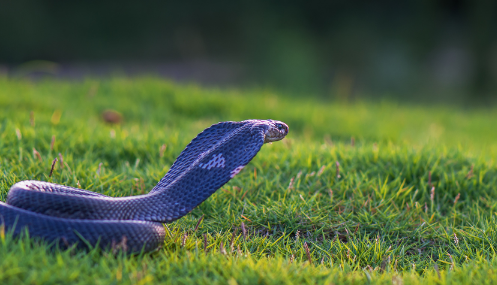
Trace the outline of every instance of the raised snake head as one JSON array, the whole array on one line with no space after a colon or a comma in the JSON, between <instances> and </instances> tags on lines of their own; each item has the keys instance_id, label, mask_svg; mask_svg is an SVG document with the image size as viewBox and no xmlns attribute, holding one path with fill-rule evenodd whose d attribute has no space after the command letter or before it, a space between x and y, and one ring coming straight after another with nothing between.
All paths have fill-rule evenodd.
<instances>
[{"instance_id":1,"label":"raised snake head","mask_svg":"<svg viewBox=\"0 0 497 285\"><path fill-rule=\"evenodd\" d=\"M265 136L264 143L272 142L281 140L282 139L288 134L289 128L286 124L280 121L272 120L271 119L264 121L264 122L267 127L265 131Z\"/></svg>"}]
</instances>

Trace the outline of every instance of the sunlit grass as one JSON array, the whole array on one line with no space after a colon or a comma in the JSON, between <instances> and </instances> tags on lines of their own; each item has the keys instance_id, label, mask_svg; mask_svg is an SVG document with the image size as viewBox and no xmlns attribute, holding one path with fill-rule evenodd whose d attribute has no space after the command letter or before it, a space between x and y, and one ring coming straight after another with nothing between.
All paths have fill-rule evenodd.
<instances>
[{"instance_id":1,"label":"sunlit grass","mask_svg":"<svg viewBox=\"0 0 497 285\"><path fill-rule=\"evenodd\" d=\"M167 226L168 235L163 248L157 252L135 256L117 256L96 250L88 252L51 250L45 244L35 240L14 240L0 230L0 282L5 283L132 283L136 284L179 283L279 284L284 283L377 283L414 284L430 282L488 282L496 277L497 219L497 154L496 109L464 110L460 108L437 106L405 106L389 102L373 103L369 102L341 103L304 99L290 99L262 90L219 90L177 85L154 78L93 80L75 82L51 80L35 82L0 78L0 198L3 202L10 186L21 180L36 179L89 189L113 196L135 195L147 192L166 172L178 154L198 132L218 121L269 118L281 120L290 125L290 134L284 141L266 145L246 169L187 216ZM100 116L105 109L115 109L123 115L123 123L116 125L106 124ZM59 159L50 178L49 174L54 157ZM196 231L195 226L204 217Z\"/></svg>"}]
</instances>

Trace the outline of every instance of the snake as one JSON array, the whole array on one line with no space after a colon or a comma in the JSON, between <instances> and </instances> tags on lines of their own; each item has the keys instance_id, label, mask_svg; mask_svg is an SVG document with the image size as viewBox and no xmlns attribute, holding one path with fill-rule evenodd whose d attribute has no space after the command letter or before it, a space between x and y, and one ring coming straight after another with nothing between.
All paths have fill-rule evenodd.
<instances>
[{"instance_id":1,"label":"snake","mask_svg":"<svg viewBox=\"0 0 497 285\"><path fill-rule=\"evenodd\" d=\"M0 202L0 230L10 232L15 238L24 235L45 241L50 245L60 248L86 248L117 249L132 253L155 251L164 244L166 234L164 224L172 222L186 215L205 200L242 170L256 155L264 144L281 140L288 134L289 129L285 122L270 120L253 120L220 122L207 128L196 136L179 155L166 174L148 194L123 197L112 197L87 190L41 181L27 180L16 183L9 190L5 203Z\"/></svg>"}]
</instances>

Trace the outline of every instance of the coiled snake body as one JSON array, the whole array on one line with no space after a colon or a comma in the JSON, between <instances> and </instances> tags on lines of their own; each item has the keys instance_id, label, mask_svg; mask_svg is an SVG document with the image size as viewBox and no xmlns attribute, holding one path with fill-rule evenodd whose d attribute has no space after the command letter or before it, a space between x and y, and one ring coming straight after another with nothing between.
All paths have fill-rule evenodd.
<instances>
[{"instance_id":1,"label":"coiled snake body","mask_svg":"<svg viewBox=\"0 0 497 285\"><path fill-rule=\"evenodd\" d=\"M165 232L162 223L172 222L188 213L236 175L258 152L264 143L283 139L288 134L288 126L282 122L271 120L248 120L240 122L221 122L206 129L190 142L171 167L168 172L148 194L137 196L115 198L89 191L41 181L21 181L12 186L8 194L6 203L0 202L0 226L4 225L4 230L11 231L16 236L28 230L31 237L38 237L64 248L76 243L78 247L97 246L105 249L118 245L129 252L149 251L158 248L164 241Z\"/></svg>"}]
</instances>

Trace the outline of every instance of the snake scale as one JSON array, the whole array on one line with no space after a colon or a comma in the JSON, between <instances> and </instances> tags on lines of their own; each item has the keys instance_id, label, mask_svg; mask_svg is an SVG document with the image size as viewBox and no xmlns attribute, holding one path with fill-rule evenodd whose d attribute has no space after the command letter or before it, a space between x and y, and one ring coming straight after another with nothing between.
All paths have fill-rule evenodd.
<instances>
[{"instance_id":1,"label":"snake scale","mask_svg":"<svg viewBox=\"0 0 497 285\"><path fill-rule=\"evenodd\" d=\"M273 120L247 120L239 122L222 122L211 126L203 131L187 145L166 174L148 194L128 197L111 197L85 190L41 181L22 181L13 185L7 195L6 203L0 202L0 226L18 236L28 231L30 237L35 237L49 242L63 249L73 245L83 248L97 246L103 249L120 248L130 253L155 250L163 244L165 236L164 223L169 223L184 216L210 196L243 169L258 152L264 143L282 140L288 133L288 126L282 122Z\"/></svg>"}]
</instances>

